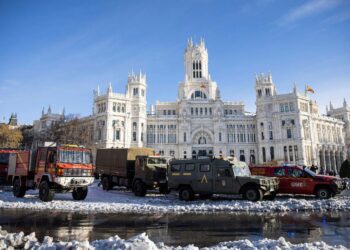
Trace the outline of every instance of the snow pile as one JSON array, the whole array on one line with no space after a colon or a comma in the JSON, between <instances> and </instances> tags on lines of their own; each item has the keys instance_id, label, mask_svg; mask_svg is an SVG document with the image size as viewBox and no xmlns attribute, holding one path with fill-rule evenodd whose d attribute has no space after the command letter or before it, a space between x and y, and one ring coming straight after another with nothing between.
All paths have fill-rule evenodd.
<instances>
[{"instance_id":1,"label":"snow pile","mask_svg":"<svg viewBox=\"0 0 350 250\"><path fill-rule=\"evenodd\" d=\"M84 249L88 250L93 249L141 249L158 250L156 249L168 250L172 249L177 250L184 249L191 250L200 249L192 244L184 247L180 247L168 246L161 242L157 243L153 242L145 233L138 235L127 240L122 239L117 235L104 240L98 240L91 242L85 241L81 242L77 241L63 242L54 242L52 237L45 236L43 242L39 242L33 233L25 236L23 232L17 233L8 233L0 228L0 249L53 249ZM324 249L331 250L333 249L342 250L347 248L343 246L331 246L323 242L319 242L296 244L289 243L282 237L277 240L265 239L255 241L245 240L222 242L214 246L203 248L204 249L212 250L225 249L251 249L249 250L258 249L286 249L290 250L295 249Z\"/></svg>"},{"instance_id":2,"label":"snow pile","mask_svg":"<svg viewBox=\"0 0 350 250\"><path fill-rule=\"evenodd\" d=\"M89 188L89 193L85 201L73 201L71 193L61 194L56 194L55 199L51 202L42 202L38 197L38 191L29 191L24 198L17 198L13 196L12 192L0 192L0 208L12 208L42 210L52 210L72 212L91 213L189 213L202 213L225 212L275 212L298 211L313 211L346 210L350 210L350 196L341 195L328 200L321 200L311 196L294 197L292 196L280 196L274 201L251 202L230 197L216 197L212 200L196 200L191 202L179 201L175 193L166 196L155 193L148 194L146 197L136 197L130 192L122 189L105 192L95 184Z\"/></svg>"}]
</instances>

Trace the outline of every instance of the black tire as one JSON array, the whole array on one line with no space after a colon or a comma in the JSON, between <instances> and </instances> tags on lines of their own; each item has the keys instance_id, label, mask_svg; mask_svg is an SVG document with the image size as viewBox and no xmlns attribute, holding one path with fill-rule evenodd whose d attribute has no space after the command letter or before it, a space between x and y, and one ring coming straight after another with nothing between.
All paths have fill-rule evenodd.
<instances>
[{"instance_id":1,"label":"black tire","mask_svg":"<svg viewBox=\"0 0 350 250\"><path fill-rule=\"evenodd\" d=\"M133 186L133 189L135 196L144 197L146 195L147 191L145 184L141 181L136 181Z\"/></svg>"},{"instance_id":2,"label":"black tire","mask_svg":"<svg viewBox=\"0 0 350 250\"><path fill-rule=\"evenodd\" d=\"M170 189L169 191L167 184L160 184L159 189L159 193L162 194L169 194L170 193Z\"/></svg>"},{"instance_id":3,"label":"black tire","mask_svg":"<svg viewBox=\"0 0 350 250\"><path fill-rule=\"evenodd\" d=\"M88 193L88 188L86 187L77 187L79 188L75 188L72 193L72 196L74 200L85 200L86 197Z\"/></svg>"},{"instance_id":4,"label":"black tire","mask_svg":"<svg viewBox=\"0 0 350 250\"><path fill-rule=\"evenodd\" d=\"M322 199L328 199L332 196L332 192L329 188L325 187L321 187L316 190L316 194L317 198Z\"/></svg>"},{"instance_id":5,"label":"black tire","mask_svg":"<svg viewBox=\"0 0 350 250\"><path fill-rule=\"evenodd\" d=\"M182 200L186 201L190 201L194 200L194 193L190 187L184 187L179 190L179 199Z\"/></svg>"},{"instance_id":6,"label":"black tire","mask_svg":"<svg viewBox=\"0 0 350 250\"><path fill-rule=\"evenodd\" d=\"M21 180L17 178L17 180L16 178L13 184L13 195L18 198L22 198L24 197L26 192L26 188L22 186L21 187L20 181Z\"/></svg>"},{"instance_id":7,"label":"black tire","mask_svg":"<svg viewBox=\"0 0 350 250\"><path fill-rule=\"evenodd\" d=\"M276 196L276 192L274 192L268 195L264 196L264 199L267 200L273 201L274 200Z\"/></svg>"},{"instance_id":8,"label":"black tire","mask_svg":"<svg viewBox=\"0 0 350 250\"><path fill-rule=\"evenodd\" d=\"M97 181L100 177L98 173L94 173L94 177Z\"/></svg>"},{"instance_id":9,"label":"black tire","mask_svg":"<svg viewBox=\"0 0 350 250\"><path fill-rule=\"evenodd\" d=\"M103 190L106 190L107 191L111 189L111 184L108 177L106 175L104 178L103 176L102 182L102 186Z\"/></svg>"},{"instance_id":10,"label":"black tire","mask_svg":"<svg viewBox=\"0 0 350 250\"><path fill-rule=\"evenodd\" d=\"M249 201L258 201L262 200L263 196L262 192L259 188L255 187L248 187L244 192L243 194L245 199Z\"/></svg>"},{"instance_id":11,"label":"black tire","mask_svg":"<svg viewBox=\"0 0 350 250\"><path fill-rule=\"evenodd\" d=\"M50 189L49 183L46 181L42 181L39 186L39 196L40 200L41 200L45 202L52 201L54 197L55 192L53 191L55 190Z\"/></svg>"}]
</instances>

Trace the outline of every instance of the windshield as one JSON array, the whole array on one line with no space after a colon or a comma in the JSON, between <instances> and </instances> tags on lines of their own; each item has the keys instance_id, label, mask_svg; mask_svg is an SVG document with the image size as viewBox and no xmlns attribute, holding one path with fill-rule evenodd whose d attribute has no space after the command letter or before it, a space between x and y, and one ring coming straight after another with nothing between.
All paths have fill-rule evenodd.
<instances>
[{"instance_id":1,"label":"windshield","mask_svg":"<svg viewBox=\"0 0 350 250\"><path fill-rule=\"evenodd\" d=\"M238 161L233 164L232 165L233 171L235 176L251 176L251 173L249 168L244 162L240 162Z\"/></svg>"},{"instance_id":2,"label":"windshield","mask_svg":"<svg viewBox=\"0 0 350 250\"><path fill-rule=\"evenodd\" d=\"M304 168L304 171L313 177L317 174L316 173L307 168Z\"/></svg>"},{"instance_id":3,"label":"windshield","mask_svg":"<svg viewBox=\"0 0 350 250\"><path fill-rule=\"evenodd\" d=\"M158 158L154 157L155 158L149 157L148 160L148 164L166 164L167 162L166 158L160 158L156 157Z\"/></svg>"},{"instance_id":4,"label":"windshield","mask_svg":"<svg viewBox=\"0 0 350 250\"><path fill-rule=\"evenodd\" d=\"M64 150L60 150L59 153L59 162L66 163L77 163L90 164L91 162L91 153L88 151L80 151Z\"/></svg>"}]
</instances>

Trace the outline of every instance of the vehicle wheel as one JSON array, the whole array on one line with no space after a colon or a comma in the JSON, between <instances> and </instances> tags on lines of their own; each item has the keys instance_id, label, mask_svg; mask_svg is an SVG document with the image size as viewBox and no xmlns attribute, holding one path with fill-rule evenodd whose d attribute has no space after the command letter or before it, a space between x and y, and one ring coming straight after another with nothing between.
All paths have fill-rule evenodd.
<instances>
[{"instance_id":1,"label":"vehicle wheel","mask_svg":"<svg viewBox=\"0 0 350 250\"><path fill-rule=\"evenodd\" d=\"M276 196L276 192L274 192L268 195L264 196L264 199L267 200L273 201L274 200Z\"/></svg>"},{"instance_id":2,"label":"vehicle wheel","mask_svg":"<svg viewBox=\"0 0 350 250\"><path fill-rule=\"evenodd\" d=\"M259 189L255 187L249 187L251 188L247 188L244 193L244 197L246 200L253 201L258 201L262 200L263 196L262 191Z\"/></svg>"},{"instance_id":3,"label":"vehicle wheel","mask_svg":"<svg viewBox=\"0 0 350 250\"><path fill-rule=\"evenodd\" d=\"M319 199L329 199L332 195L332 193L330 189L325 187L322 187L318 189L317 188L316 195Z\"/></svg>"},{"instance_id":4,"label":"vehicle wheel","mask_svg":"<svg viewBox=\"0 0 350 250\"><path fill-rule=\"evenodd\" d=\"M85 200L86 197L88 193L88 188L86 187L78 187L80 188L75 188L72 193L73 199L76 200Z\"/></svg>"},{"instance_id":5,"label":"vehicle wheel","mask_svg":"<svg viewBox=\"0 0 350 250\"><path fill-rule=\"evenodd\" d=\"M184 187L180 189L179 194L179 199L181 200L188 201L192 201L194 198L194 194L191 188L189 187Z\"/></svg>"},{"instance_id":6,"label":"vehicle wheel","mask_svg":"<svg viewBox=\"0 0 350 250\"><path fill-rule=\"evenodd\" d=\"M52 201L54 197L54 190L50 189L49 184L47 181L42 181L39 186L39 197L42 201L49 202L47 201Z\"/></svg>"},{"instance_id":7,"label":"vehicle wheel","mask_svg":"<svg viewBox=\"0 0 350 250\"><path fill-rule=\"evenodd\" d=\"M94 177L97 181L100 177L98 173L94 173Z\"/></svg>"},{"instance_id":8,"label":"vehicle wheel","mask_svg":"<svg viewBox=\"0 0 350 250\"><path fill-rule=\"evenodd\" d=\"M159 189L159 193L162 194L169 194L170 193L170 189L169 191L167 184L160 184Z\"/></svg>"},{"instance_id":9,"label":"vehicle wheel","mask_svg":"<svg viewBox=\"0 0 350 250\"><path fill-rule=\"evenodd\" d=\"M102 182L102 186L103 190L106 190L107 191L111 189L111 184L108 177L104 176L106 177L103 177Z\"/></svg>"},{"instance_id":10,"label":"vehicle wheel","mask_svg":"<svg viewBox=\"0 0 350 250\"><path fill-rule=\"evenodd\" d=\"M135 196L139 196L142 197L146 195L147 191L146 187L144 183L140 181L136 181L134 184L133 188Z\"/></svg>"},{"instance_id":11,"label":"vehicle wheel","mask_svg":"<svg viewBox=\"0 0 350 250\"><path fill-rule=\"evenodd\" d=\"M13 195L18 198L23 198L26 192L26 188L20 185L20 179L17 178L14 182L13 185Z\"/></svg>"}]
</instances>

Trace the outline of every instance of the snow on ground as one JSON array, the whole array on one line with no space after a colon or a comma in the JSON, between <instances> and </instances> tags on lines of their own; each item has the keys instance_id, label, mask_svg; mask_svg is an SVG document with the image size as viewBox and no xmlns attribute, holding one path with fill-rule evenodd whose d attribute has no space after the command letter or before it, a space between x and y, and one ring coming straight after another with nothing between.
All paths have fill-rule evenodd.
<instances>
[{"instance_id":1,"label":"snow on ground","mask_svg":"<svg viewBox=\"0 0 350 250\"><path fill-rule=\"evenodd\" d=\"M184 247L180 247L168 246L161 242L157 243L153 242L145 233L135 236L127 240L121 239L118 235L102 240L97 240L90 242L86 241L82 242L77 241L63 242L54 242L52 237L45 236L42 243L38 241L34 233L25 236L23 232L17 233L7 233L6 231L2 231L0 226L0 249L51 249L49 250L58 249L141 249L147 249L152 250L161 249L168 250L173 249L179 250L181 249L194 250L199 248L193 245L189 245ZM324 242L319 242L295 244L288 242L282 237L277 240L265 239L255 241L245 240L222 242L214 246L209 246L202 249L211 249L215 250L224 249L247 249L251 250L260 249L290 249L300 250L303 249L325 249L329 250L336 249L342 250L347 248L343 246L334 246L328 245Z\"/></svg>"},{"instance_id":2,"label":"snow on ground","mask_svg":"<svg viewBox=\"0 0 350 250\"><path fill-rule=\"evenodd\" d=\"M277 197L275 201L271 201L251 202L230 197L216 197L212 200L196 200L191 202L179 201L175 192L168 195L161 195L154 192L144 197L135 197L132 192L121 189L108 191L104 191L94 183L89 189L89 193L85 201L73 201L71 193L61 194L56 194L55 199L51 202L42 202L38 197L38 190L28 191L24 198L17 198L13 196L11 192L0 191L0 208L17 208L24 209L64 211L86 213L118 213L122 212L127 213L202 213L225 212L274 212L297 211L315 211L338 210L350 210L350 196L346 195L341 195L328 200L320 200L310 196L301 196L297 197L289 196L283 196Z\"/></svg>"}]
</instances>

